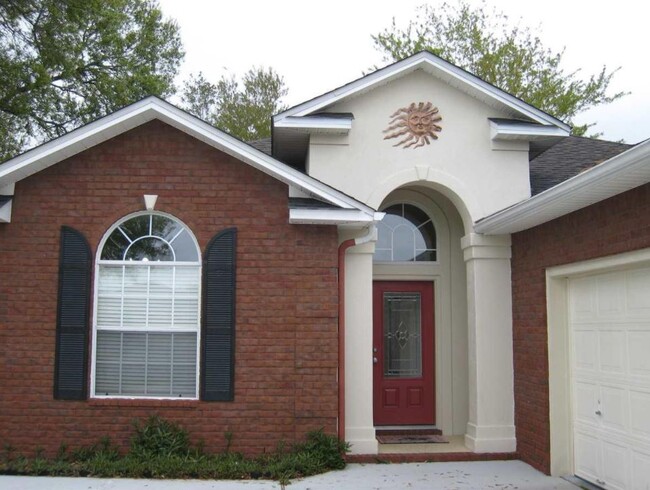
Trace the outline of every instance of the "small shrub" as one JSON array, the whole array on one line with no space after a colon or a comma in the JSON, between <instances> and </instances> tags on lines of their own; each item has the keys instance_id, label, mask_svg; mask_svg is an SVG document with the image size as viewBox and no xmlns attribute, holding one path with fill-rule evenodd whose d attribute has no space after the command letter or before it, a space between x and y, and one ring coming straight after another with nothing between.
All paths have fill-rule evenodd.
<instances>
[{"instance_id":1,"label":"small shrub","mask_svg":"<svg viewBox=\"0 0 650 490\"><path fill-rule=\"evenodd\" d=\"M291 451L284 452L282 444L275 454L266 459L267 475L281 482L285 482L294 478L313 475L334 469L341 469L345 467L344 455L349 449L349 444L339 441L337 437L326 434L321 430L309 432L305 442L294 445Z\"/></svg>"},{"instance_id":2,"label":"small shrub","mask_svg":"<svg viewBox=\"0 0 650 490\"><path fill-rule=\"evenodd\" d=\"M135 433L132 439L130 452L123 456L106 436L100 442L90 447L68 451L65 443L61 445L56 458L50 460L43 457L40 451L35 458L29 459L20 455L12 456L13 448L5 446L5 461L0 463L0 474L20 475L87 476L114 478L180 478L225 479L272 478L285 485L293 478L311 475L345 467L344 455L349 446L339 441L335 436L324 434L322 430L309 433L305 441L288 448L282 443L274 453L255 458L248 458L231 450L233 436L231 432L225 433L227 445L226 452L219 454L206 454L199 448L191 448L187 431L176 424L157 417L151 417L143 423L134 423Z\"/></svg>"},{"instance_id":3,"label":"small shrub","mask_svg":"<svg viewBox=\"0 0 650 490\"><path fill-rule=\"evenodd\" d=\"M68 447L66 443L62 441L57 451L56 458L56 460L61 461L65 461L67 458L67 453Z\"/></svg>"},{"instance_id":4,"label":"small shrub","mask_svg":"<svg viewBox=\"0 0 650 490\"><path fill-rule=\"evenodd\" d=\"M141 425L138 421L134 422L135 433L131 441L131 449L129 455L137 459L147 460L162 456L186 456L190 451L189 437L188 432L177 424L163 419L157 416L150 416L145 423Z\"/></svg>"},{"instance_id":5,"label":"small shrub","mask_svg":"<svg viewBox=\"0 0 650 490\"><path fill-rule=\"evenodd\" d=\"M6 443L5 443L3 447L4 451L4 461L7 463L11 461L15 450L15 447L10 444Z\"/></svg>"},{"instance_id":6,"label":"small shrub","mask_svg":"<svg viewBox=\"0 0 650 490\"><path fill-rule=\"evenodd\" d=\"M304 453L311 458L316 459L323 468L334 469L341 469L345 467L345 462L344 455L349 451L350 447L348 443L339 440L336 436L325 434L321 428L320 430L308 433L306 442L295 447L294 451L299 454Z\"/></svg>"}]
</instances>

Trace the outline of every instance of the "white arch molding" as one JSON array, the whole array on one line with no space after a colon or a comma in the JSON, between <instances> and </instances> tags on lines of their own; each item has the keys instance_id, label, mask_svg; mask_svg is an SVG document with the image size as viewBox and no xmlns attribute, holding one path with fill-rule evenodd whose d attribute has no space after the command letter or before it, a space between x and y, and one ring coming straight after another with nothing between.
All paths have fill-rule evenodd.
<instances>
[{"instance_id":1,"label":"white arch molding","mask_svg":"<svg viewBox=\"0 0 650 490\"><path fill-rule=\"evenodd\" d=\"M423 166L415 166L390 175L376 186L368 197L361 200L371 207L379 209L388 196L395 190L411 186L423 186L428 187L440 193L452 202L462 218L466 233L471 233L473 229L473 223L484 216L484 212L478 201L465 185L455 177L441 170Z\"/></svg>"}]
</instances>

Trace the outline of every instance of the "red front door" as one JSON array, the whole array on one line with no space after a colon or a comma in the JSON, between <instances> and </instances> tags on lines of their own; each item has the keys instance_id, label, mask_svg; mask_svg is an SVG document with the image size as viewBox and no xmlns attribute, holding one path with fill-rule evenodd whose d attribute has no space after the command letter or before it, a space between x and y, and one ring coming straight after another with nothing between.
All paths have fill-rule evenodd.
<instances>
[{"instance_id":1,"label":"red front door","mask_svg":"<svg viewBox=\"0 0 650 490\"><path fill-rule=\"evenodd\" d=\"M435 425L434 322L433 284L429 282L399 282L375 281L373 287L373 302L374 330L373 339L374 361L374 425Z\"/></svg>"}]
</instances>

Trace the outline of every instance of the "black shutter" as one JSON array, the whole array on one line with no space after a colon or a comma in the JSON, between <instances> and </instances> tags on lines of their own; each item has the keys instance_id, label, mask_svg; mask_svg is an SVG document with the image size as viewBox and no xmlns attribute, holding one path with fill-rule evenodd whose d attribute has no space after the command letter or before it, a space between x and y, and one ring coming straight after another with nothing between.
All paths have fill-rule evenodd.
<instances>
[{"instance_id":1,"label":"black shutter","mask_svg":"<svg viewBox=\"0 0 650 490\"><path fill-rule=\"evenodd\" d=\"M54 383L54 399L81 400L87 398L87 346L88 342L91 257L91 250L84 236L74 229L64 226L61 230L56 340Z\"/></svg>"},{"instance_id":2,"label":"black shutter","mask_svg":"<svg viewBox=\"0 0 650 490\"><path fill-rule=\"evenodd\" d=\"M201 399L209 401L230 401L234 399L234 364L236 267L235 265L237 228L229 228L218 233L208 244L204 257L203 312L201 384Z\"/></svg>"}]
</instances>

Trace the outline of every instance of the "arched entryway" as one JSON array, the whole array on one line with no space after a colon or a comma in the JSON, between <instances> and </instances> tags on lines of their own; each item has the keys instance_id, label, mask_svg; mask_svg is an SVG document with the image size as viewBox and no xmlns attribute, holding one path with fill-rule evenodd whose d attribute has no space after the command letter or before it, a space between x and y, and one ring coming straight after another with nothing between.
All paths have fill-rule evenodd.
<instances>
[{"instance_id":1,"label":"arched entryway","mask_svg":"<svg viewBox=\"0 0 650 490\"><path fill-rule=\"evenodd\" d=\"M454 204L438 191L422 186L413 185L397 189L386 196L379 209L388 214L378 226L378 239L373 257L373 351L377 359L373 372L373 420L375 427L390 426L431 426L441 429L445 435L464 435L468 414L467 357L467 326L466 273L459 240L465 234L462 219Z\"/></svg>"}]
</instances>

